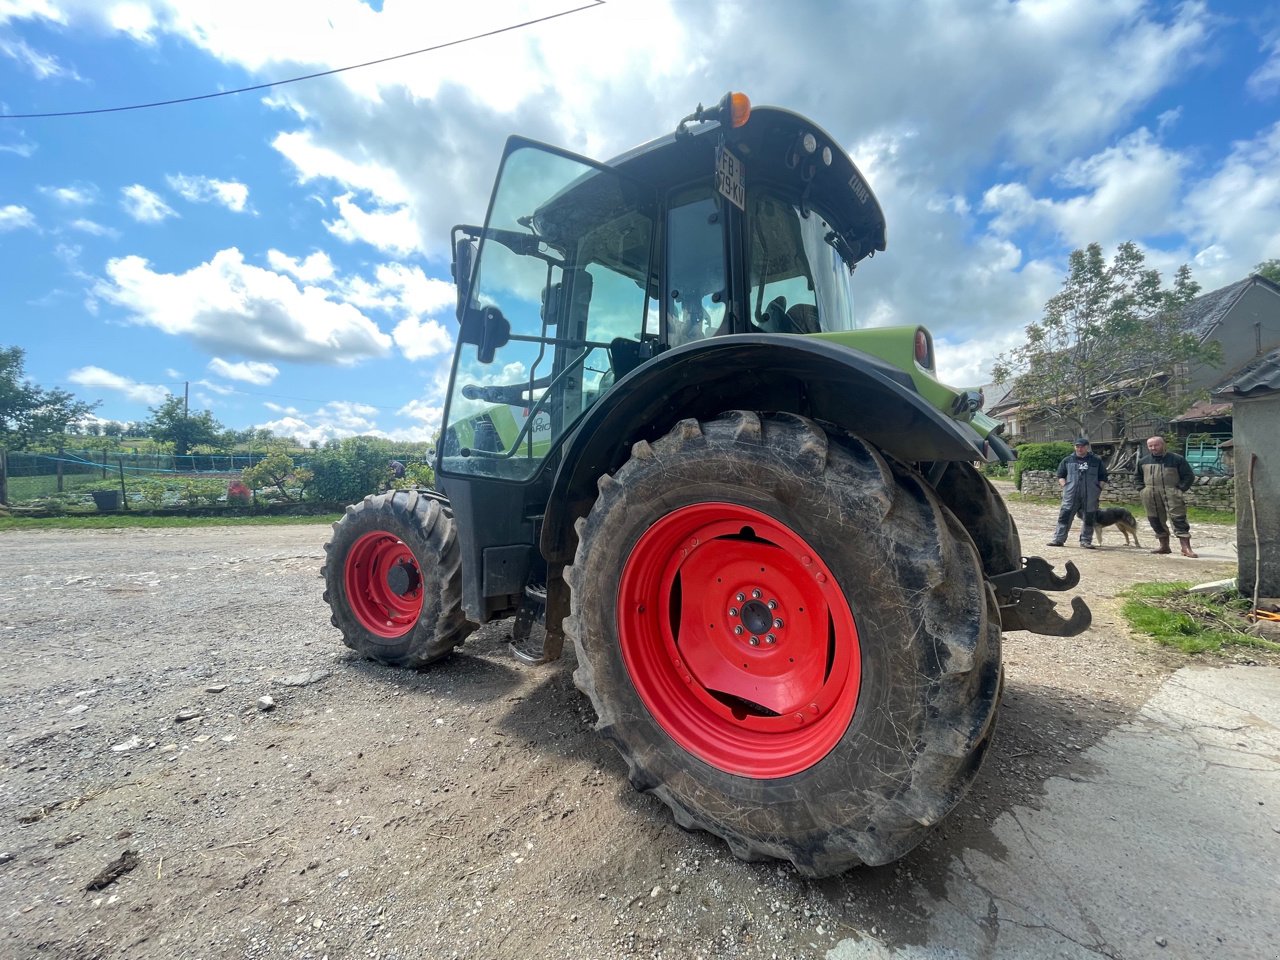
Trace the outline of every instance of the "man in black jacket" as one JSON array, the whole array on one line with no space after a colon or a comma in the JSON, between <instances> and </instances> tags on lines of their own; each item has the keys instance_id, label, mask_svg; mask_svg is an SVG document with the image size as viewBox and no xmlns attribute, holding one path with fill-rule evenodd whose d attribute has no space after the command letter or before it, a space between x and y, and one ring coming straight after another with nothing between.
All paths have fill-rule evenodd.
<instances>
[{"instance_id":1,"label":"man in black jacket","mask_svg":"<svg viewBox=\"0 0 1280 960\"><path fill-rule=\"evenodd\" d=\"M1080 534L1080 545L1087 549L1095 549L1092 541L1096 516L1101 490L1108 477L1106 467L1098 457L1090 452L1090 441L1081 436L1074 442L1074 451L1060 462L1057 475L1062 492L1061 508L1056 530L1048 546L1060 547L1064 545L1075 514L1081 513L1083 524Z\"/></svg>"},{"instance_id":2,"label":"man in black jacket","mask_svg":"<svg viewBox=\"0 0 1280 960\"><path fill-rule=\"evenodd\" d=\"M1136 479L1149 522L1159 541L1159 546L1150 552L1158 554L1171 554L1169 521L1180 543L1182 556L1195 558L1199 555L1192 551L1184 494L1195 482L1194 471L1182 456L1167 450L1164 437L1154 436L1145 441L1148 453L1139 457L1136 467Z\"/></svg>"}]
</instances>

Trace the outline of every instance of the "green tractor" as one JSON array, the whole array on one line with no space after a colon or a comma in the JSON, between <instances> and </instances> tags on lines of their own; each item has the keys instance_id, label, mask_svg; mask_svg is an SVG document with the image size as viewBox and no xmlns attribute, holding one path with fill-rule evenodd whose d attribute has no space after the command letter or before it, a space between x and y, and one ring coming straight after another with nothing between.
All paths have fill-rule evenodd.
<instances>
[{"instance_id":1,"label":"green tractor","mask_svg":"<svg viewBox=\"0 0 1280 960\"><path fill-rule=\"evenodd\" d=\"M877 200L845 151L810 120L733 94L684 118L673 132L603 165L517 136L507 141L485 224L453 228L459 334L435 468L439 490L382 492L348 508L327 546L325 599L348 647L384 663L418 668L444 657L480 624L514 616L513 651L526 663L556 660L567 635L576 651L575 681L596 708L597 728L624 755L632 784L667 803L679 825L718 834L740 858L788 860L810 877L893 861L914 847L963 798L991 741L1002 688L1001 631L1019 629L1068 637L1088 627L1090 612L1078 596L1062 617L1045 594L1079 582L1071 563L1061 577L1041 558L1023 558L1016 526L975 462L1013 458L975 390L956 390L936 380L933 339L923 326L855 330L852 275L858 262L885 248L885 222Z\"/></svg>"}]
</instances>

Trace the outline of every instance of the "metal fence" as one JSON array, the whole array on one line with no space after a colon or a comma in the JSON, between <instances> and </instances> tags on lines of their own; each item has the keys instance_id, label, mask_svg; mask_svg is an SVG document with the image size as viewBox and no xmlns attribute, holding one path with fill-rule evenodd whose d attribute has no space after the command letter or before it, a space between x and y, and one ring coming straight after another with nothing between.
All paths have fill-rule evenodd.
<instances>
[{"instance_id":1,"label":"metal fence","mask_svg":"<svg viewBox=\"0 0 1280 960\"><path fill-rule=\"evenodd\" d=\"M209 455L125 454L83 450L52 453L0 453L0 488L7 503L17 505L35 502L60 495L88 494L89 488L122 481L131 487L141 480L185 477L230 478L264 458L267 454L233 455Z\"/></svg>"},{"instance_id":2,"label":"metal fence","mask_svg":"<svg viewBox=\"0 0 1280 960\"><path fill-rule=\"evenodd\" d=\"M62 450L56 453L7 452L0 448L0 503L15 506L31 505L53 500L72 501L78 499L89 500L95 490L124 488L132 500L139 488L148 488L154 500L215 500L242 471L266 458L268 453L175 455ZM388 460L397 460L406 465L427 462L425 455L388 453ZM299 468L308 466L307 454L292 456ZM161 482L168 492L162 495L155 480Z\"/></svg>"}]
</instances>

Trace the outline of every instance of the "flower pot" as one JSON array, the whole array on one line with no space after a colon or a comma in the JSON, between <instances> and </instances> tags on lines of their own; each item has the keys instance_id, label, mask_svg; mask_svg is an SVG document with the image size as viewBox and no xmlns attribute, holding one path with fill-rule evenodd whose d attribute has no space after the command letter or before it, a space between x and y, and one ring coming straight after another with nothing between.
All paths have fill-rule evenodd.
<instances>
[{"instance_id":1,"label":"flower pot","mask_svg":"<svg viewBox=\"0 0 1280 960\"><path fill-rule=\"evenodd\" d=\"M91 495L99 512L113 512L120 509L120 492L117 490L96 490L91 492Z\"/></svg>"}]
</instances>

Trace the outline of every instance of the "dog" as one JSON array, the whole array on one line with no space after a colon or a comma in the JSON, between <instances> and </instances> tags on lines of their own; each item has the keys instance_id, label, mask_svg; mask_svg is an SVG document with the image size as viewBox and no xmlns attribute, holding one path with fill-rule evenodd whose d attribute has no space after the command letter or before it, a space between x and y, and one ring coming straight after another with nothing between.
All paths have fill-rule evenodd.
<instances>
[{"instance_id":1,"label":"dog","mask_svg":"<svg viewBox=\"0 0 1280 960\"><path fill-rule=\"evenodd\" d=\"M1141 547L1137 534L1137 523L1133 514L1127 509L1120 507L1113 508L1099 509L1095 515L1095 534L1097 538L1098 546L1102 545L1101 529L1105 527L1114 526L1121 531L1125 538L1125 545L1128 546L1131 535L1134 546ZM1078 512L1076 516L1082 518L1082 512Z\"/></svg>"}]
</instances>

